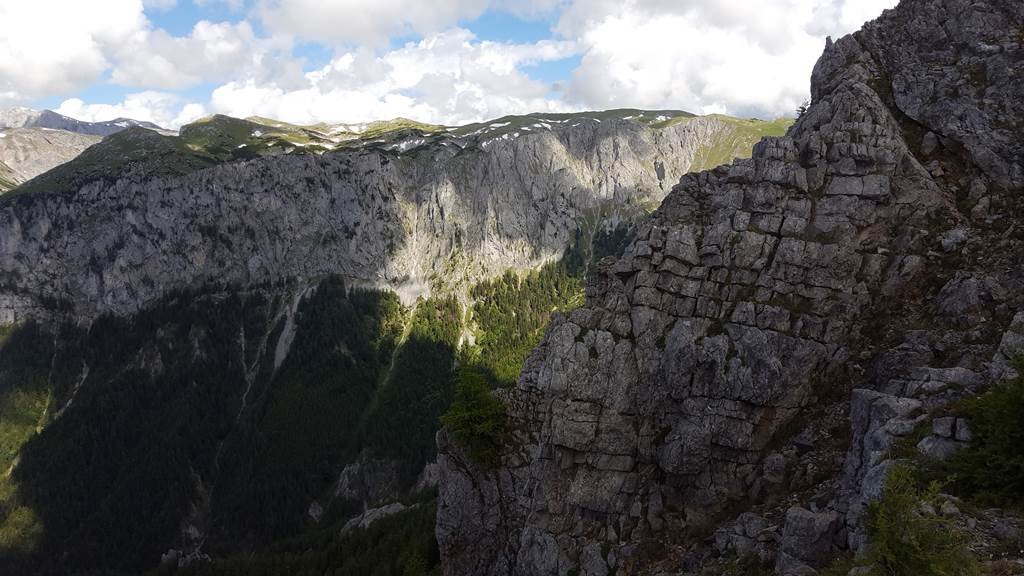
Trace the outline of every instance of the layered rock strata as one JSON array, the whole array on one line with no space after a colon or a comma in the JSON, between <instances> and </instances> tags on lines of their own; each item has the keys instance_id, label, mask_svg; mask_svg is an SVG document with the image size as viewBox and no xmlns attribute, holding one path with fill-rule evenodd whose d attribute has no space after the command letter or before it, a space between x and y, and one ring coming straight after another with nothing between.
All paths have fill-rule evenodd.
<instances>
[{"instance_id":1,"label":"layered rock strata","mask_svg":"<svg viewBox=\"0 0 1024 576\"><path fill-rule=\"evenodd\" d=\"M447 575L630 574L684 569L693 549L743 510L782 505L782 496L808 501L776 517L784 526L764 549L784 574L826 562L839 549L863 546L863 508L884 480L883 459L894 434L908 434L931 407L952 398L941 382L957 381L976 392L989 380L980 374L1021 302L1019 197L1024 177L1024 4L1007 0L906 0L859 32L828 44L812 75L812 105L785 137L762 140L750 160L682 178L619 260L606 260L588 280L586 306L555 319L515 388L502 393L514 432L496 469L481 469L440 433L441 486L437 530ZM755 541L761 530L741 529L733 533Z\"/></svg>"}]
</instances>

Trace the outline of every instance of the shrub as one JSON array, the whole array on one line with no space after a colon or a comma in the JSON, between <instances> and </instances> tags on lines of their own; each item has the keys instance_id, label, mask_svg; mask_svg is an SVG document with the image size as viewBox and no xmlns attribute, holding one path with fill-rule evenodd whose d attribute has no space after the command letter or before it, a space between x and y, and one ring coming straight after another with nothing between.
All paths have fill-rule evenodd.
<instances>
[{"instance_id":1,"label":"shrub","mask_svg":"<svg viewBox=\"0 0 1024 576\"><path fill-rule=\"evenodd\" d=\"M1021 508L1024 504L1024 445L1024 378L1017 379L997 386L985 394L965 401L962 407L963 415L971 421L973 436L971 446L954 454L942 467L945 473L950 479L949 485L953 491L964 496L968 496L985 505Z\"/></svg>"},{"instance_id":2,"label":"shrub","mask_svg":"<svg viewBox=\"0 0 1024 576\"><path fill-rule=\"evenodd\" d=\"M871 574L875 576L968 576L981 574L979 564L966 547L963 534L949 521L933 514L921 513L921 502L933 501L938 493L938 485L934 484L926 491L920 490L913 469L904 465L897 465L891 470L880 500L870 505L868 523L871 542L867 559L873 567Z\"/></svg>"},{"instance_id":3,"label":"shrub","mask_svg":"<svg viewBox=\"0 0 1024 576\"><path fill-rule=\"evenodd\" d=\"M485 466L492 466L497 463L500 446L506 431L506 417L504 405L493 394L484 375L470 368L462 367L459 372L453 401L448 411L441 418L442 424L447 427L451 436L458 445L463 448L471 459Z\"/></svg>"},{"instance_id":4,"label":"shrub","mask_svg":"<svg viewBox=\"0 0 1024 576\"><path fill-rule=\"evenodd\" d=\"M796 119L798 120L802 118L806 114L809 109L811 104L809 100L804 100L798 107L796 110Z\"/></svg>"}]
</instances>

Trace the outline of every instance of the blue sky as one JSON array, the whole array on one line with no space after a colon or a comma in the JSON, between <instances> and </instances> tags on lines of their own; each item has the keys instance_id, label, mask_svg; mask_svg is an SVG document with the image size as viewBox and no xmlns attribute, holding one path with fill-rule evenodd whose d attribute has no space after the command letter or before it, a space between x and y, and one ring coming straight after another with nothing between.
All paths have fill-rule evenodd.
<instances>
[{"instance_id":1,"label":"blue sky","mask_svg":"<svg viewBox=\"0 0 1024 576\"><path fill-rule=\"evenodd\" d=\"M827 35L838 36L852 31L897 0L762 0L755 4L721 0L449 0L441 4L413 0L33 0L29 2L0 2L0 107L20 105L52 109L90 121L129 116L173 127L211 113L270 116L293 122L357 122L399 116L451 125L532 111L567 111L618 107L661 108L767 118L788 115L808 94L808 76Z\"/></svg>"}]
</instances>

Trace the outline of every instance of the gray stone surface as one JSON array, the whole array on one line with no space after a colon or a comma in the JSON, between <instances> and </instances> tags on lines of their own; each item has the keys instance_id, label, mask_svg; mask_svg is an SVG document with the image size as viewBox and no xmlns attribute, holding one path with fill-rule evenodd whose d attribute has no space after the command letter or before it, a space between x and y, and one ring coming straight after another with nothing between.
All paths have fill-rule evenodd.
<instances>
[{"instance_id":1,"label":"gray stone surface","mask_svg":"<svg viewBox=\"0 0 1024 576\"><path fill-rule=\"evenodd\" d=\"M394 502L380 507L367 510L355 517L347 521L340 530L339 536L343 536L349 532L357 528L364 529L376 522L382 519L401 513L410 508L398 502Z\"/></svg>"},{"instance_id":2,"label":"gray stone surface","mask_svg":"<svg viewBox=\"0 0 1024 576\"><path fill-rule=\"evenodd\" d=\"M646 204L660 201L714 139L732 130L727 122L707 116L658 130L630 120L585 121L486 142L429 145L409 154L370 147L315 155L285 155L222 165L185 176L155 178L133 172L113 184L95 182L67 195L36 193L26 197L0 199L0 299L29 294L37 301L63 300L82 318L108 312L128 315L172 290L208 282L248 284L339 274L358 284L393 288L408 302L435 289L463 291L468 282L559 258L575 238L582 219L604 206L613 220L635 217Z\"/></svg>"},{"instance_id":3,"label":"gray stone surface","mask_svg":"<svg viewBox=\"0 0 1024 576\"><path fill-rule=\"evenodd\" d=\"M39 128L14 128L0 130L0 165L5 165L11 169L11 183L19 184L72 159L90 146L100 141L100 137L80 134L63 130L54 130Z\"/></svg>"},{"instance_id":4,"label":"gray stone surface","mask_svg":"<svg viewBox=\"0 0 1024 576\"><path fill-rule=\"evenodd\" d=\"M793 507L787 510L777 566L778 572L782 574L797 573L801 566L820 567L834 556L836 536L842 524L840 515L831 511L817 513L798 507Z\"/></svg>"},{"instance_id":5,"label":"gray stone surface","mask_svg":"<svg viewBox=\"0 0 1024 576\"><path fill-rule=\"evenodd\" d=\"M991 198L984 226L1023 185L1024 76L1017 23L1024 21L1024 4L1007 0L907 0L858 33L828 44L812 75L812 106L785 137L764 139L750 160L684 178L646 223L621 259L605 262L588 278L586 307L555 318L540 346L532 354L516 387L502 394L520 435L506 447L502 466L488 473L467 465L443 445L441 495L445 502L472 501L472 520L454 506L439 508L439 540L447 574L530 574L575 562L583 548L600 541L626 552L649 542L684 547L690 534L721 528L727 510L741 509L776 468L766 461L777 435L817 407L819 391L851 384L849 374L863 374L864 389L854 391L849 409L852 433L837 506L847 518L820 511L838 524L836 537L856 549L864 544L863 518L867 503L878 496L893 462L884 459L894 440L928 419L920 396L981 382L977 364L893 366L905 374L893 395L880 392L889 382L854 364L853 348L913 327L906 319L930 317L952 329L984 326L1007 291L975 268L956 269L975 260L944 260L943 254L967 249L976 225L955 201L959 194ZM904 312L898 304L925 291L931 298L918 312ZM749 546L749 535L719 531L723 547ZM919 146L926 132L935 132L939 144L925 160ZM644 520L656 494L661 521L656 527ZM932 334L924 334L922 361L933 359ZM609 466L607 456L628 457L633 466ZM494 524L485 533L476 516ZM963 228L963 242L948 232Z\"/></svg>"},{"instance_id":6,"label":"gray stone surface","mask_svg":"<svg viewBox=\"0 0 1024 576\"><path fill-rule=\"evenodd\" d=\"M990 374L993 379L998 381L1011 379L1018 376L1017 361L1024 359L1024 312L1018 312L1005 332L1002 336L990 368Z\"/></svg>"},{"instance_id":7,"label":"gray stone surface","mask_svg":"<svg viewBox=\"0 0 1024 576\"><path fill-rule=\"evenodd\" d=\"M935 435L924 437L917 445L917 450L923 455L927 457L939 460L946 460L963 445L948 438Z\"/></svg>"},{"instance_id":8,"label":"gray stone surface","mask_svg":"<svg viewBox=\"0 0 1024 576\"><path fill-rule=\"evenodd\" d=\"M956 427L956 417L943 417L941 418L936 418L932 423L933 434L940 437L949 439L954 437L954 431Z\"/></svg>"}]
</instances>

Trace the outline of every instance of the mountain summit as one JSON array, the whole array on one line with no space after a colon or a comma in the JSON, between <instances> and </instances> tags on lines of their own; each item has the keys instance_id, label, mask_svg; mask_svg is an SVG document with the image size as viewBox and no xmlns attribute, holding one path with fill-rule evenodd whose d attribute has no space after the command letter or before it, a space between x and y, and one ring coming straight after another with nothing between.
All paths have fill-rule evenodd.
<instances>
[{"instance_id":1,"label":"mountain summit","mask_svg":"<svg viewBox=\"0 0 1024 576\"><path fill-rule=\"evenodd\" d=\"M35 110L23 107L0 110L0 129L7 128L44 128L56 130L62 130L82 134L102 137L116 133L130 127L137 126L159 131L164 130L153 123L123 118L98 122L87 122L68 117L50 110Z\"/></svg>"},{"instance_id":2,"label":"mountain summit","mask_svg":"<svg viewBox=\"0 0 1024 576\"><path fill-rule=\"evenodd\" d=\"M142 122L123 118L104 122L86 122L67 117L49 110L41 111L20 107L0 111L0 194L75 158L83 151L103 138L132 127L140 127L169 134L169 132L149 122Z\"/></svg>"}]
</instances>

